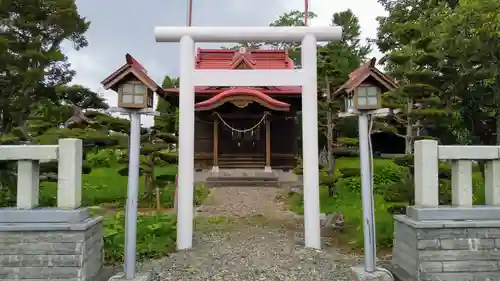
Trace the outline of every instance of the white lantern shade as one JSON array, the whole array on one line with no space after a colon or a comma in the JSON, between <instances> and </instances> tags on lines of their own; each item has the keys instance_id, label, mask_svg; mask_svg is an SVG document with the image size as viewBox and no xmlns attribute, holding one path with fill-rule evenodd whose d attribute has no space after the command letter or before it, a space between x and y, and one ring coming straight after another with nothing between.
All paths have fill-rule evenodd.
<instances>
[{"instance_id":1,"label":"white lantern shade","mask_svg":"<svg viewBox=\"0 0 500 281\"><path fill-rule=\"evenodd\" d=\"M357 89L357 105L362 106L377 106L378 104L378 88L373 86L362 86Z\"/></svg>"},{"instance_id":2,"label":"white lantern shade","mask_svg":"<svg viewBox=\"0 0 500 281\"><path fill-rule=\"evenodd\" d=\"M148 100L149 90L147 86L143 84L140 84L136 81L126 83L122 84L119 89L119 106L127 108L144 108L148 106Z\"/></svg>"},{"instance_id":3,"label":"white lantern shade","mask_svg":"<svg viewBox=\"0 0 500 281\"><path fill-rule=\"evenodd\" d=\"M130 104L134 103L133 100L133 95L131 94L123 94L122 97L122 102L125 104Z\"/></svg>"},{"instance_id":4,"label":"white lantern shade","mask_svg":"<svg viewBox=\"0 0 500 281\"><path fill-rule=\"evenodd\" d=\"M144 102L144 97L145 93L144 95L139 94L139 95L137 94L135 95L134 96L134 104L143 104Z\"/></svg>"}]
</instances>

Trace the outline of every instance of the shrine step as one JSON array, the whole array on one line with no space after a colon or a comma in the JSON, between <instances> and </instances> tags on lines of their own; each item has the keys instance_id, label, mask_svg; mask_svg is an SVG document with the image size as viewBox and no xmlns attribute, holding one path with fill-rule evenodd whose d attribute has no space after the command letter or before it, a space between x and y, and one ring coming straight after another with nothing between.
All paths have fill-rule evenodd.
<instances>
[{"instance_id":1,"label":"shrine step","mask_svg":"<svg viewBox=\"0 0 500 281\"><path fill-rule=\"evenodd\" d=\"M243 169L247 168L258 169L264 169L265 165L265 163L263 162L219 162L219 167L222 168L239 168Z\"/></svg>"},{"instance_id":2,"label":"shrine step","mask_svg":"<svg viewBox=\"0 0 500 281\"><path fill-rule=\"evenodd\" d=\"M217 181L211 180L213 181L207 181L206 184L208 188L219 187L280 187L280 185L278 181L274 182L262 181L229 181Z\"/></svg>"},{"instance_id":3,"label":"shrine step","mask_svg":"<svg viewBox=\"0 0 500 281\"><path fill-rule=\"evenodd\" d=\"M265 162L265 158L249 157L230 157L232 158L226 157L219 157L219 161L227 161L225 162L240 161L257 162Z\"/></svg>"},{"instance_id":4,"label":"shrine step","mask_svg":"<svg viewBox=\"0 0 500 281\"><path fill-rule=\"evenodd\" d=\"M222 170L218 172L214 172L210 173L206 179L207 185L210 187L219 187L242 186L254 186L279 187L279 175L275 172L265 172L260 169L231 169L229 170Z\"/></svg>"},{"instance_id":5,"label":"shrine step","mask_svg":"<svg viewBox=\"0 0 500 281\"><path fill-rule=\"evenodd\" d=\"M222 168L243 168L264 169L265 165L265 160L263 159L253 158L249 157L248 159L242 158L225 158L219 159L219 167Z\"/></svg>"}]
</instances>

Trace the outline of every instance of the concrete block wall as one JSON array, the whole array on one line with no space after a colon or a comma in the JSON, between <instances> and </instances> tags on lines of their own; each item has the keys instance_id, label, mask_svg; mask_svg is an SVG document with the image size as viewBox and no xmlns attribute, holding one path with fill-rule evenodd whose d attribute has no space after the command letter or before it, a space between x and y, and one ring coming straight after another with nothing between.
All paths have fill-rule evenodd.
<instances>
[{"instance_id":1,"label":"concrete block wall","mask_svg":"<svg viewBox=\"0 0 500 281\"><path fill-rule=\"evenodd\" d=\"M0 145L0 161L18 161L17 203L15 208L0 208L0 281L14 281L18 280L33 281L58 280L79 281L94 281L102 267L103 261L103 233L101 217L92 217L88 208L81 208L82 141L78 139L60 139L58 145ZM39 208L39 184L40 162L58 160L58 174L57 207Z\"/></svg>"},{"instance_id":2,"label":"concrete block wall","mask_svg":"<svg viewBox=\"0 0 500 281\"><path fill-rule=\"evenodd\" d=\"M395 215L395 233L393 253L393 274L403 281L500 281L500 146L476 146L440 145L434 140L421 140L415 142L414 161L415 206L409 206L405 215ZM451 161L452 167L451 191L453 203L449 206L439 205L439 172L438 163L442 160ZM472 160L485 160L485 206L473 205Z\"/></svg>"},{"instance_id":3,"label":"concrete block wall","mask_svg":"<svg viewBox=\"0 0 500 281\"><path fill-rule=\"evenodd\" d=\"M53 280L80 281L93 281L102 267L103 259L103 232L101 218L91 218L84 224L91 226L87 229L73 230L36 231L34 226L32 231L0 231L0 281L29 281Z\"/></svg>"},{"instance_id":4,"label":"concrete block wall","mask_svg":"<svg viewBox=\"0 0 500 281\"><path fill-rule=\"evenodd\" d=\"M486 227L471 224L467 225L459 223L444 223L439 227L437 223L433 228L424 222L418 222L404 216L396 216L395 229L395 236L393 252L393 273L402 280L435 281L487 281L500 280L500 221L496 222L497 227L493 227L495 222Z\"/></svg>"}]
</instances>

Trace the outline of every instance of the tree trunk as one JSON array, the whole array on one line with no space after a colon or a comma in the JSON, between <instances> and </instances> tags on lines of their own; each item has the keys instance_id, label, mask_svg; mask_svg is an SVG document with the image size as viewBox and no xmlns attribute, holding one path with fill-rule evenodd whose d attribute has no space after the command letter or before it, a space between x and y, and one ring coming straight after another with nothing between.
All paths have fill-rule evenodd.
<instances>
[{"instance_id":1,"label":"tree trunk","mask_svg":"<svg viewBox=\"0 0 500 281\"><path fill-rule=\"evenodd\" d=\"M500 107L499 105L496 111L496 145L500 145Z\"/></svg>"},{"instance_id":2,"label":"tree trunk","mask_svg":"<svg viewBox=\"0 0 500 281\"><path fill-rule=\"evenodd\" d=\"M153 190L152 178L152 174L149 172L146 173L144 173L144 178L145 196L149 202L149 200L152 200Z\"/></svg>"},{"instance_id":3,"label":"tree trunk","mask_svg":"<svg viewBox=\"0 0 500 281\"><path fill-rule=\"evenodd\" d=\"M25 141L31 143L33 139L29 133L28 126L28 121L26 120L22 120L24 121L21 121L19 128L22 134Z\"/></svg>"},{"instance_id":4,"label":"tree trunk","mask_svg":"<svg viewBox=\"0 0 500 281\"><path fill-rule=\"evenodd\" d=\"M329 82L327 75L325 75L326 92L327 98L328 109L327 110L327 151L328 173L331 178L334 174L335 167L334 167L333 144L333 114L330 107L331 97L330 87ZM335 191L333 186L329 186L328 189L329 196L334 196Z\"/></svg>"},{"instance_id":5,"label":"tree trunk","mask_svg":"<svg viewBox=\"0 0 500 281\"><path fill-rule=\"evenodd\" d=\"M145 171L146 170L144 177L145 181L145 192L148 199L148 200L152 200L153 198L153 192L154 186L153 182L154 176L154 160L155 154L156 153L152 152L147 156ZM150 144L153 140L153 137L151 133L149 135L149 140Z\"/></svg>"},{"instance_id":6,"label":"tree trunk","mask_svg":"<svg viewBox=\"0 0 500 281\"><path fill-rule=\"evenodd\" d=\"M411 100L407 102L407 115L408 113L406 126L405 141L405 154L411 154L413 150L412 148L413 128L412 120L410 116L412 109L412 105L413 107Z\"/></svg>"}]
</instances>

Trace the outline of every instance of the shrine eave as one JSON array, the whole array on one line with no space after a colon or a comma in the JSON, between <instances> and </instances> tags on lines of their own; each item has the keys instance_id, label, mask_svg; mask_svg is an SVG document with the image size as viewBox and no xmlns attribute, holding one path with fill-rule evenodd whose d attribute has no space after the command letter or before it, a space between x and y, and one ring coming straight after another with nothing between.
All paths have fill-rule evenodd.
<instances>
[{"instance_id":1,"label":"shrine eave","mask_svg":"<svg viewBox=\"0 0 500 281\"><path fill-rule=\"evenodd\" d=\"M252 88L258 91L268 95L287 95L296 96L300 97L302 93L302 86L279 86L277 87L262 88L252 87ZM197 86L195 89L195 95L206 96L216 95L228 90L228 88L221 88L201 86ZM166 94L179 95L179 88L167 88L163 89ZM240 87L236 87L233 89L240 89Z\"/></svg>"},{"instance_id":2,"label":"shrine eave","mask_svg":"<svg viewBox=\"0 0 500 281\"><path fill-rule=\"evenodd\" d=\"M231 102L238 107L243 108L254 102L258 103L263 106L272 110L281 111L290 111L290 104L277 100L262 92L255 89L249 88L236 88L226 90L204 101L196 103L195 106L195 111L202 111L211 110L218 107L227 102Z\"/></svg>"}]
</instances>

